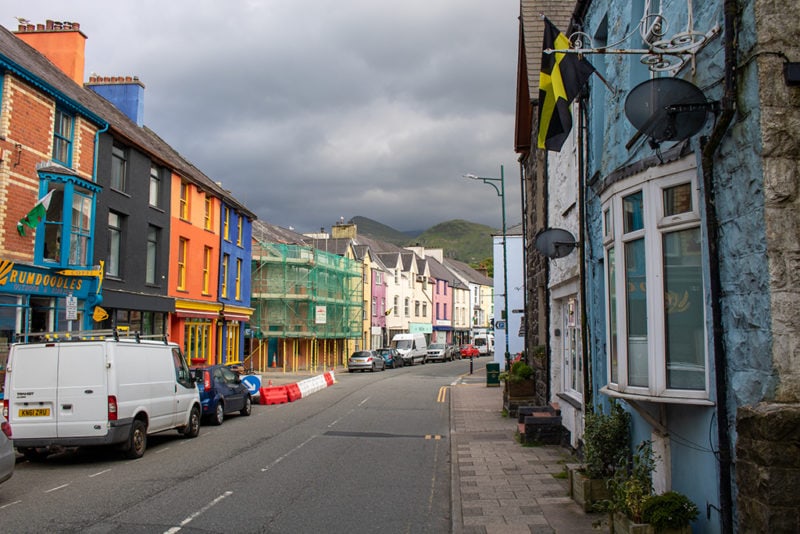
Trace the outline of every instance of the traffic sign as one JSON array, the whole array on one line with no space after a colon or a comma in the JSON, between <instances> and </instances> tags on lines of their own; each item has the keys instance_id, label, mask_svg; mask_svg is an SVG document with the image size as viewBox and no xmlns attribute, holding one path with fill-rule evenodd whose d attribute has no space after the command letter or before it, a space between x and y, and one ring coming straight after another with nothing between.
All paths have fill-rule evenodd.
<instances>
[{"instance_id":1,"label":"traffic sign","mask_svg":"<svg viewBox=\"0 0 800 534\"><path fill-rule=\"evenodd\" d=\"M505 329L505 321L501 320L499 321L495 321L495 329L496 329L500 330Z\"/></svg>"},{"instance_id":2,"label":"traffic sign","mask_svg":"<svg viewBox=\"0 0 800 534\"><path fill-rule=\"evenodd\" d=\"M261 380L259 376L255 375L246 375L241 378L241 382L245 385L252 396L258 395L261 385Z\"/></svg>"},{"instance_id":3,"label":"traffic sign","mask_svg":"<svg viewBox=\"0 0 800 534\"><path fill-rule=\"evenodd\" d=\"M77 308L78 298L70 294L66 298L66 320L69 321L78 320L78 312Z\"/></svg>"}]
</instances>

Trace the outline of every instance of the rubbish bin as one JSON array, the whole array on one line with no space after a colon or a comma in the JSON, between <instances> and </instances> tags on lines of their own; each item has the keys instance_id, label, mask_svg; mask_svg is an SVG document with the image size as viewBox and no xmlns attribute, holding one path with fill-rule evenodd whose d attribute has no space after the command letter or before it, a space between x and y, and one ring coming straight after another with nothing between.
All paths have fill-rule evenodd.
<instances>
[{"instance_id":1,"label":"rubbish bin","mask_svg":"<svg viewBox=\"0 0 800 534\"><path fill-rule=\"evenodd\" d=\"M486 383L487 387L500 387L500 381L499 377L500 371L500 363L486 363Z\"/></svg>"}]
</instances>

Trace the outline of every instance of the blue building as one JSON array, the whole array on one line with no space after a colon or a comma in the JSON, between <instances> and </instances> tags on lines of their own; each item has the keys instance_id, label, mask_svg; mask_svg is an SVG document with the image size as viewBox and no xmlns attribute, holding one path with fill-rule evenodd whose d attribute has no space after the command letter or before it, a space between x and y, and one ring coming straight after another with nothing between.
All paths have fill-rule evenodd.
<instances>
[{"instance_id":1,"label":"blue building","mask_svg":"<svg viewBox=\"0 0 800 534\"><path fill-rule=\"evenodd\" d=\"M572 106L574 175L580 191L582 259L581 272L586 289L579 299L587 317L583 339L587 389L583 398L586 407L604 405L617 398L633 416L632 445L651 440L658 461L653 480L657 493L673 489L687 495L700 509L694 532L800 532L800 500L792 489L800 482L796 451L800 418L800 371L796 363L800 348L798 253L800 129L797 24L800 6L756 0L730 1L583 0L575 3L559 29L568 36L580 36L583 57L597 70ZM557 161L536 150L537 113L544 103L531 96L532 140L518 127L518 152L529 151L522 165L529 182L543 184L541 173L557 172ZM563 15L563 2L521 2L523 15L535 9L549 17L548 7ZM523 28L524 46L532 47L531 28ZM523 18L523 25L537 25L533 17Z\"/></svg>"}]
</instances>

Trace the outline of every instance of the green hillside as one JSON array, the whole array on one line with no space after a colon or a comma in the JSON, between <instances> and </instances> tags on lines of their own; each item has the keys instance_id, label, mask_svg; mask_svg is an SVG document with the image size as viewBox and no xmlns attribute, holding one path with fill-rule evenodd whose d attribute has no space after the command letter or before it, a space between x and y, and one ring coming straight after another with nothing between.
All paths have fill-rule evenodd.
<instances>
[{"instance_id":1,"label":"green hillside","mask_svg":"<svg viewBox=\"0 0 800 534\"><path fill-rule=\"evenodd\" d=\"M358 216L352 218L351 222L357 225L358 234L400 246L408 246L418 244L427 248L443 248L446 257L455 259L472 265L476 265L492 257L492 234L496 232L495 228L463 220L451 220L436 225L415 236L411 236L369 218Z\"/></svg>"}]
</instances>

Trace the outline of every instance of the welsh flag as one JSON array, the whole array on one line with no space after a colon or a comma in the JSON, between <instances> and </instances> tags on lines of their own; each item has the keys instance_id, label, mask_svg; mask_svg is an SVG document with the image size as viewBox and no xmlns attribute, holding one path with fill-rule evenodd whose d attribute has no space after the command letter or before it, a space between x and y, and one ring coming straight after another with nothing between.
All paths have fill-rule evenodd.
<instances>
[{"instance_id":1,"label":"welsh flag","mask_svg":"<svg viewBox=\"0 0 800 534\"><path fill-rule=\"evenodd\" d=\"M32 229L36 229L40 222L45 219L46 213L49 207L52 195L55 190L50 190L47 194L36 203L26 216L17 223L17 230L20 236L25 236L25 227L26 225Z\"/></svg>"}]
</instances>

